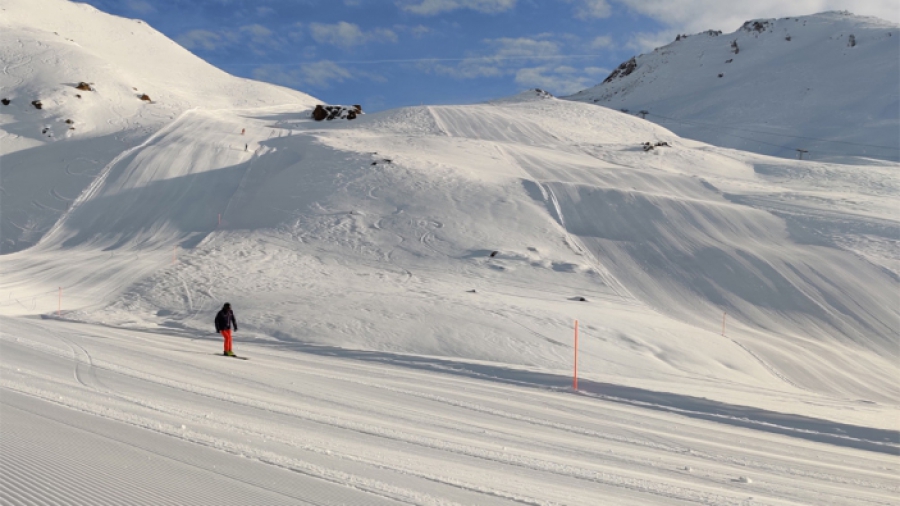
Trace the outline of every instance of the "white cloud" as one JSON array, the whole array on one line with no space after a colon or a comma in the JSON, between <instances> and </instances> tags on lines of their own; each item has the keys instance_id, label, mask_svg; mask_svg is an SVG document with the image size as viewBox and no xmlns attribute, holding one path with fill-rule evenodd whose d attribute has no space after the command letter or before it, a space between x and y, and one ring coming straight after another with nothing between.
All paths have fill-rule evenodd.
<instances>
[{"instance_id":1,"label":"white cloud","mask_svg":"<svg viewBox=\"0 0 900 506\"><path fill-rule=\"evenodd\" d=\"M294 41L298 41L303 38L303 24L299 22L292 24L287 34L287 38Z\"/></svg>"},{"instance_id":2,"label":"white cloud","mask_svg":"<svg viewBox=\"0 0 900 506\"><path fill-rule=\"evenodd\" d=\"M202 49L211 51L217 49L222 43L222 37L218 34L211 31L199 29L195 29L185 33L177 37L176 41L181 45L188 49Z\"/></svg>"},{"instance_id":3,"label":"white cloud","mask_svg":"<svg viewBox=\"0 0 900 506\"><path fill-rule=\"evenodd\" d=\"M414 27L410 30L414 37L421 37L428 33L432 32L432 29L422 25L419 25Z\"/></svg>"},{"instance_id":4,"label":"white cloud","mask_svg":"<svg viewBox=\"0 0 900 506\"><path fill-rule=\"evenodd\" d=\"M191 50L198 49L213 51L239 45L248 47L257 54L265 54L268 49L277 48L283 45L284 41L275 35L273 31L266 27L258 24L251 24L232 29L225 29L214 31L198 29L189 31L175 38L178 43Z\"/></svg>"},{"instance_id":5,"label":"white cloud","mask_svg":"<svg viewBox=\"0 0 900 506\"><path fill-rule=\"evenodd\" d=\"M495 56L499 58L543 56L554 55L559 53L560 45L554 41L543 39L519 37L521 38L505 38L491 39L484 41L495 48Z\"/></svg>"},{"instance_id":6,"label":"white cloud","mask_svg":"<svg viewBox=\"0 0 900 506\"><path fill-rule=\"evenodd\" d=\"M831 10L848 10L854 14L876 16L896 22L900 22L900 10L896 0L763 0L741 1L703 0L614 0L635 12L652 18L668 26L670 33L694 33L710 29L720 30L730 32L739 28L744 21L760 18L776 18L811 14Z\"/></svg>"},{"instance_id":7,"label":"white cloud","mask_svg":"<svg viewBox=\"0 0 900 506\"><path fill-rule=\"evenodd\" d=\"M530 60L540 60L558 55L560 46L557 42L545 38L509 37L502 37L498 39L486 39L482 42L491 49L490 54L483 56L472 56L463 59L455 65L449 65L437 62L424 62L423 68L432 70L439 74L446 75L460 79L472 79L480 77L497 77L514 74L517 67Z\"/></svg>"},{"instance_id":8,"label":"white cloud","mask_svg":"<svg viewBox=\"0 0 900 506\"><path fill-rule=\"evenodd\" d=\"M151 4L146 1L142 0L127 0L126 3L127 7L132 11L145 15L155 12L157 10Z\"/></svg>"},{"instance_id":9,"label":"white cloud","mask_svg":"<svg viewBox=\"0 0 900 506\"><path fill-rule=\"evenodd\" d=\"M517 69L515 76L515 82L528 87L537 87L549 91L555 95L568 95L584 89L596 84L595 78L587 75L582 70L569 66L544 65L536 67Z\"/></svg>"},{"instance_id":10,"label":"white cloud","mask_svg":"<svg viewBox=\"0 0 900 506\"><path fill-rule=\"evenodd\" d=\"M586 73L591 76L606 76L611 72L610 69L598 67L587 67L582 70Z\"/></svg>"},{"instance_id":11,"label":"white cloud","mask_svg":"<svg viewBox=\"0 0 900 506\"><path fill-rule=\"evenodd\" d=\"M432 15L462 9L469 9L485 13L496 13L505 11L513 8L518 0L401 0L396 3L401 9L415 14L426 15Z\"/></svg>"},{"instance_id":12,"label":"white cloud","mask_svg":"<svg viewBox=\"0 0 900 506\"><path fill-rule=\"evenodd\" d=\"M591 48L596 50L601 49L609 49L614 48L614 43L612 37L608 35L598 36L591 41L590 46Z\"/></svg>"},{"instance_id":13,"label":"white cloud","mask_svg":"<svg viewBox=\"0 0 900 506\"><path fill-rule=\"evenodd\" d=\"M350 71L330 61L324 60L318 62L302 65L300 71L304 81L308 84L315 87L327 87L333 81L342 82L353 77Z\"/></svg>"},{"instance_id":14,"label":"white cloud","mask_svg":"<svg viewBox=\"0 0 900 506\"><path fill-rule=\"evenodd\" d=\"M434 30L430 28L420 24L415 26L410 26L399 24L393 26L394 30L398 32L405 33L410 33L413 37L418 38L430 33L434 32Z\"/></svg>"},{"instance_id":15,"label":"white cloud","mask_svg":"<svg viewBox=\"0 0 900 506\"><path fill-rule=\"evenodd\" d=\"M287 70L279 66L267 65L256 68L253 72L254 79L290 86L309 86L319 88L327 88L332 82L342 82L353 77L350 71L328 60L323 60L318 62L301 65L299 69Z\"/></svg>"},{"instance_id":16,"label":"white cloud","mask_svg":"<svg viewBox=\"0 0 900 506\"><path fill-rule=\"evenodd\" d=\"M253 24L244 26L239 28L240 35L244 38L249 40L245 44L249 46L251 50L258 54L265 54L267 49L281 47L282 41L274 36L273 31L259 24Z\"/></svg>"},{"instance_id":17,"label":"white cloud","mask_svg":"<svg viewBox=\"0 0 900 506\"><path fill-rule=\"evenodd\" d=\"M489 49L489 54L482 56L471 56L454 65L439 61L423 62L420 66L423 70L459 79L493 78L511 76L517 84L545 89L555 94L570 94L596 84L599 76L607 75L610 70L592 66L583 67L576 65L558 63L562 61L571 61L571 55L562 54L564 44L559 40L566 38L550 34L543 34L530 38L501 38L484 40L483 44Z\"/></svg>"},{"instance_id":18,"label":"white cloud","mask_svg":"<svg viewBox=\"0 0 900 506\"><path fill-rule=\"evenodd\" d=\"M330 44L347 49L370 42L397 42L398 39L396 33L388 29L376 29L369 31L363 31L358 25L341 21L335 24L330 24L312 23L309 27L310 33L314 40L323 44Z\"/></svg>"},{"instance_id":19,"label":"white cloud","mask_svg":"<svg viewBox=\"0 0 900 506\"><path fill-rule=\"evenodd\" d=\"M655 48L663 46L674 41L677 34L674 30L668 29L657 32L637 32L632 34L624 46L637 52L642 52L651 50Z\"/></svg>"},{"instance_id":20,"label":"white cloud","mask_svg":"<svg viewBox=\"0 0 900 506\"><path fill-rule=\"evenodd\" d=\"M273 8L266 6L256 7L256 12L257 16L262 17L264 17L275 13L275 10Z\"/></svg>"},{"instance_id":21,"label":"white cloud","mask_svg":"<svg viewBox=\"0 0 900 506\"><path fill-rule=\"evenodd\" d=\"M578 18L584 20L608 18L613 13L609 4L606 0L566 0L567 2L576 4L575 15Z\"/></svg>"},{"instance_id":22,"label":"white cloud","mask_svg":"<svg viewBox=\"0 0 900 506\"><path fill-rule=\"evenodd\" d=\"M288 68L278 65L263 65L254 69L253 75L255 79L298 88L311 88L324 89L329 87L334 83L339 83L350 80L363 79L384 82L383 76L369 72L345 68L330 60L321 60L317 62L300 64L297 68Z\"/></svg>"},{"instance_id":23,"label":"white cloud","mask_svg":"<svg viewBox=\"0 0 900 506\"><path fill-rule=\"evenodd\" d=\"M487 39L482 42L490 49L490 54L482 56L472 56L462 59L455 65L450 65L438 62L425 62L420 66L425 70L431 70L437 73L461 79L469 79L487 77L497 77L514 74L517 67L530 60L540 60L558 55L560 46L557 42L545 39L520 37L522 38L507 38Z\"/></svg>"},{"instance_id":24,"label":"white cloud","mask_svg":"<svg viewBox=\"0 0 900 506\"><path fill-rule=\"evenodd\" d=\"M507 73L505 70L488 61L478 60L468 60L454 66L438 63L427 65L423 65L423 70L432 71L438 74L460 79L472 79L490 77L499 77Z\"/></svg>"},{"instance_id":25,"label":"white cloud","mask_svg":"<svg viewBox=\"0 0 900 506\"><path fill-rule=\"evenodd\" d=\"M240 30L248 34L252 37L261 39L265 39L271 36L273 32L269 29L261 25L257 24L242 26Z\"/></svg>"}]
</instances>

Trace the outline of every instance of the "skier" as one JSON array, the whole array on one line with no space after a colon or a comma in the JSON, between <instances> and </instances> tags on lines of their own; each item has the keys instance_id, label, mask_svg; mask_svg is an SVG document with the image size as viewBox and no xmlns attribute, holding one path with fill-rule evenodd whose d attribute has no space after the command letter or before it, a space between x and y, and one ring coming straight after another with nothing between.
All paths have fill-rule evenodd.
<instances>
[{"instance_id":1,"label":"skier","mask_svg":"<svg viewBox=\"0 0 900 506\"><path fill-rule=\"evenodd\" d=\"M229 303L225 303L222 309L216 314L215 321L216 331L222 334L224 341L224 356L235 356L232 350L232 325L235 332L238 330L236 319Z\"/></svg>"}]
</instances>

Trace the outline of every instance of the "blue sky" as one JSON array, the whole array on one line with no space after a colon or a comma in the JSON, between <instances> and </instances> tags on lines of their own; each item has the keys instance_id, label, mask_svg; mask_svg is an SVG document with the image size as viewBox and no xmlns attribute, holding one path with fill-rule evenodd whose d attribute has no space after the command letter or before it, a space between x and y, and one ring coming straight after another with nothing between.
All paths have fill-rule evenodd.
<instances>
[{"instance_id":1,"label":"blue sky","mask_svg":"<svg viewBox=\"0 0 900 506\"><path fill-rule=\"evenodd\" d=\"M747 19L801 15L830 10L843 10L898 21L900 13L895 0L577 0L235 0L82 0L106 12L144 20L203 59L231 73L300 89L329 103L361 104L368 112L414 104L470 103L510 95L535 86L560 96L600 83L615 66L634 55L671 41L677 33L692 33L708 29L734 31Z\"/></svg>"}]
</instances>

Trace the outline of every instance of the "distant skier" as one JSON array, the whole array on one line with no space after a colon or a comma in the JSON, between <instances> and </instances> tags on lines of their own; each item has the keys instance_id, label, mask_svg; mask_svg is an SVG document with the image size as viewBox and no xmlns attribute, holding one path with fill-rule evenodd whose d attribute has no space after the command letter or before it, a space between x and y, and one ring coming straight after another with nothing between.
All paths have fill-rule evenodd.
<instances>
[{"instance_id":1,"label":"distant skier","mask_svg":"<svg viewBox=\"0 0 900 506\"><path fill-rule=\"evenodd\" d=\"M232 326L235 332L238 328L234 314L229 303L225 303L222 309L216 314L215 321L216 331L222 334L224 341L224 355L229 356L235 356L232 350Z\"/></svg>"}]
</instances>

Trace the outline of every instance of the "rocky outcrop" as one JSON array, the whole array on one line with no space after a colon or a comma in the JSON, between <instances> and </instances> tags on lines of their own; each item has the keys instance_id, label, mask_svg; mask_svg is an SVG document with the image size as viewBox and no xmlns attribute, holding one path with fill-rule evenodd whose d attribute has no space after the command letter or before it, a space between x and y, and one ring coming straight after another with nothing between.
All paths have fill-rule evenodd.
<instances>
[{"instance_id":1,"label":"rocky outcrop","mask_svg":"<svg viewBox=\"0 0 900 506\"><path fill-rule=\"evenodd\" d=\"M146 94L141 94L143 95L140 95L139 99L143 101L152 102L151 98Z\"/></svg>"},{"instance_id":2,"label":"rocky outcrop","mask_svg":"<svg viewBox=\"0 0 900 506\"><path fill-rule=\"evenodd\" d=\"M751 21L747 21L742 25L741 29L748 32L754 32L761 33L767 30L772 24L773 20L755 20Z\"/></svg>"},{"instance_id":3,"label":"rocky outcrop","mask_svg":"<svg viewBox=\"0 0 900 506\"><path fill-rule=\"evenodd\" d=\"M43 106L41 101L39 100L35 100L30 103L37 109L42 109Z\"/></svg>"},{"instance_id":4,"label":"rocky outcrop","mask_svg":"<svg viewBox=\"0 0 900 506\"><path fill-rule=\"evenodd\" d=\"M86 82L80 82L76 87L76 89L84 91L93 91L92 85Z\"/></svg>"},{"instance_id":5,"label":"rocky outcrop","mask_svg":"<svg viewBox=\"0 0 900 506\"><path fill-rule=\"evenodd\" d=\"M316 121L343 119L352 120L363 113L361 105L344 106L334 105L328 105L318 104L310 115Z\"/></svg>"},{"instance_id":6,"label":"rocky outcrop","mask_svg":"<svg viewBox=\"0 0 900 506\"><path fill-rule=\"evenodd\" d=\"M631 59L619 65L602 83L607 83L612 81L618 78L621 78L630 75L637 67L636 57L632 57Z\"/></svg>"},{"instance_id":7,"label":"rocky outcrop","mask_svg":"<svg viewBox=\"0 0 900 506\"><path fill-rule=\"evenodd\" d=\"M654 144L650 142L646 142L641 145L642 148L645 152L653 150L656 147L672 147L669 143L665 141L659 141Z\"/></svg>"}]
</instances>

